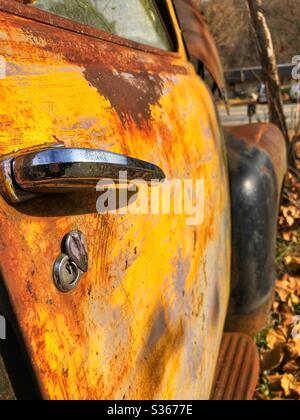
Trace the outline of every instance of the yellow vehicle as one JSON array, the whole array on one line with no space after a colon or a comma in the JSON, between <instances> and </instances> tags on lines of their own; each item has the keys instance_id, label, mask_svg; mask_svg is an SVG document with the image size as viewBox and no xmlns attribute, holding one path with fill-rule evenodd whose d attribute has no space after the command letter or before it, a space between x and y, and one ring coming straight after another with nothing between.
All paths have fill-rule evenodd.
<instances>
[{"instance_id":1,"label":"yellow vehicle","mask_svg":"<svg viewBox=\"0 0 300 420\"><path fill-rule=\"evenodd\" d=\"M216 89L224 93L223 75L216 48L201 15L189 0L110 0L0 0L0 230L1 318L6 327L5 340L1 339L0 398L87 399L168 399L251 398L258 373L257 356L253 342L240 332L252 333L257 330L268 309L273 290L273 256L278 202L285 169L284 141L278 130L266 124L226 131L227 150L210 87L202 77L207 69ZM188 180L187 196L193 196L193 185L201 181L204 214L193 224L193 212L162 211L133 214L116 207L105 213L96 211L100 193L95 187L98 182L109 179L117 180L120 171L129 173L129 183L140 177L147 182L149 190L156 190L151 180ZM232 380L237 379L230 395L220 388L219 377L227 378L225 363L232 369ZM255 238L266 233L261 250L255 249ZM227 330L240 333L225 335L221 345L227 313ZM229 173L231 177L233 210L231 216ZM134 199L123 207L134 204L141 190L136 189ZM227 358L226 347L239 357Z\"/></svg>"}]
</instances>

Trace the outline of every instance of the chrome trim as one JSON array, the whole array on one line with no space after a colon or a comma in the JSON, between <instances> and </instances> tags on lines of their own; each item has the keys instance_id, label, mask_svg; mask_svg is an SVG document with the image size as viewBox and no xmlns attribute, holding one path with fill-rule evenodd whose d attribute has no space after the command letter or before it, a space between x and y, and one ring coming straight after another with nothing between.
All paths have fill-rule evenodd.
<instances>
[{"instance_id":1,"label":"chrome trim","mask_svg":"<svg viewBox=\"0 0 300 420\"><path fill-rule=\"evenodd\" d=\"M95 190L97 183L101 180L113 180L118 182L121 171L127 171L127 180L130 181L137 179L142 179L148 182L155 180L159 181L165 178L163 171L157 166L147 162L127 156L100 150L92 149L68 148L50 148L17 156L1 162L0 169L0 192L6 200L12 203L17 203L29 200L40 193L54 193L75 192L79 190Z\"/></svg>"}]
</instances>

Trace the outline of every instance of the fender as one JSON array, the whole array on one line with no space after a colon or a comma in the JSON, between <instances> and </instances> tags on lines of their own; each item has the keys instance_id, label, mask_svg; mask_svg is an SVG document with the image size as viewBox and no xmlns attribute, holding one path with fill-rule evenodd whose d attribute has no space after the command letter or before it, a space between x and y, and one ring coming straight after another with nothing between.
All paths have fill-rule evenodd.
<instances>
[{"instance_id":1,"label":"fender","mask_svg":"<svg viewBox=\"0 0 300 420\"><path fill-rule=\"evenodd\" d=\"M285 175L287 170L287 152L284 138L279 129L271 124L254 124L236 127L231 127L224 129L227 148L231 194L232 222L232 250L231 297L226 326L227 331L239 331L254 335L263 327L273 299L276 275L276 268L275 264L277 223L281 193Z\"/></svg>"}]
</instances>

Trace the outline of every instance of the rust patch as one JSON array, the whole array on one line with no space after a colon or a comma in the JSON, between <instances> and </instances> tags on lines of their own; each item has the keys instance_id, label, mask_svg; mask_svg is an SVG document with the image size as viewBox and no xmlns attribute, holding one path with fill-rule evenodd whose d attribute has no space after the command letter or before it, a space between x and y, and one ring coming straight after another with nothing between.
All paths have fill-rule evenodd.
<instances>
[{"instance_id":1,"label":"rust patch","mask_svg":"<svg viewBox=\"0 0 300 420\"><path fill-rule=\"evenodd\" d=\"M117 36L117 35L108 33L96 28L91 27L60 16L48 13L43 10L32 7L28 7L25 5L32 2L32 0L1 0L0 10L31 19L33 21L44 23L52 26L56 28L60 28L71 31L81 35L86 35L95 38L133 49L136 49L150 53L154 53L161 56L168 56L176 58L180 57L179 53L162 50Z\"/></svg>"},{"instance_id":2,"label":"rust patch","mask_svg":"<svg viewBox=\"0 0 300 420\"><path fill-rule=\"evenodd\" d=\"M151 119L151 105L157 103L162 95L163 82L158 76L154 75L149 77L148 73L144 71L137 72L124 72L120 73L115 70L111 71L104 68L101 69L89 68L84 71L85 78L91 83L91 85L99 89L99 92L107 98L118 113L123 124L126 125L132 118L139 127L145 126L145 122Z\"/></svg>"},{"instance_id":3,"label":"rust patch","mask_svg":"<svg viewBox=\"0 0 300 420\"><path fill-rule=\"evenodd\" d=\"M180 61L174 57L164 57L154 54L139 53L129 48L125 49L118 45L94 39L91 43L88 37L77 37L71 32L64 32L64 38L62 43L60 30L55 28L46 28L37 22L21 18L13 19L8 14L6 19L2 21L4 30L6 27L9 34L12 28L21 29L26 42L22 38L20 33L20 41L10 38L10 45L18 49L18 44L22 41L22 48L20 53L27 61L30 57L34 46L36 64L50 63L47 54L53 55L61 61L65 66L72 65L77 66L71 71L82 71L86 78L99 92L107 98L118 113L123 124L132 118L138 126L150 119L150 107L158 102L163 93L164 78L188 74L187 66L179 65ZM88 124L93 121L91 115L82 124ZM74 37L76 37L77 48L73 49Z\"/></svg>"},{"instance_id":4,"label":"rust patch","mask_svg":"<svg viewBox=\"0 0 300 420\"><path fill-rule=\"evenodd\" d=\"M272 293L269 299L253 312L249 313L241 314L229 313L226 320L225 330L228 332L240 332L248 335L253 337L260 332L265 325L267 317L270 312L272 305L274 301L274 293Z\"/></svg>"}]
</instances>

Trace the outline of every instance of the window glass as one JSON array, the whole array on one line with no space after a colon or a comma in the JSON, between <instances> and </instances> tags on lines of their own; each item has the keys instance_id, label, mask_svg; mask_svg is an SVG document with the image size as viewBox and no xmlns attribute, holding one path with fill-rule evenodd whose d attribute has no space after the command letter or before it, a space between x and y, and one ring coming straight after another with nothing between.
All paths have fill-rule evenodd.
<instances>
[{"instance_id":1,"label":"window glass","mask_svg":"<svg viewBox=\"0 0 300 420\"><path fill-rule=\"evenodd\" d=\"M160 49L169 50L173 49L169 36L153 0L28 0L24 1L33 6L73 20L140 43L149 45Z\"/></svg>"}]
</instances>

